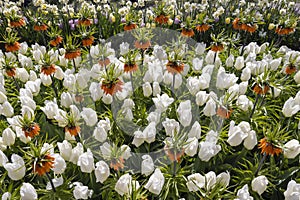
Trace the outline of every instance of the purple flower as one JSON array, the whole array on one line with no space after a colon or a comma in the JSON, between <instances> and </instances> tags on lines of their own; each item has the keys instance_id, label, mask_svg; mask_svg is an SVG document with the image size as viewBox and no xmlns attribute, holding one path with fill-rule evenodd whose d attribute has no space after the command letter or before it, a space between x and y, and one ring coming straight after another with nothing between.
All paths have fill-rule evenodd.
<instances>
[{"instance_id":1,"label":"purple flower","mask_svg":"<svg viewBox=\"0 0 300 200\"><path fill-rule=\"evenodd\" d=\"M69 21L69 25L70 25L74 24L74 20L72 19L70 20Z\"/></svg>"},{"instance_id":2,"label":"purple flower","mask_svg":"<svg viewBox=\"0 0 300 200\"><path fill-rule=\"evenodd\" d=\"M174 23L175 24L180 24L181 22L181 20L177 18L175 18Z\"/></svg>"},{"instance_id":3,"label":"purple flower","mask_svg":"<svg viewBox=\"0 0 300 200\"><path fill-rule=\"evenodd\" d=\"M78 25L79 20L77 19L75 19L74 22L75 25Z\"/></svg>"},{"instance_id":4,"label":"purple flower","mask_svg":"<svg viewBox=\"0 0 300 200\"><path fill-rule=\"evenodd\" d=\"M141 27L145 27L145 23L143 21L140 26Z\"/></svg>"},{"instance_id":5,"label":"purple flower","mask_svg":"<svg viewBox=\"0 0 300 200\"><path fill-rule=\"evenodd\" d=\"M215 22L218 22L219 20L219 18L215 18Z\"/></svg>"},{"instance_id":6,"label":"purple flower","mask_svg":"<svg viewBox=\"0 0 300 200\"><path fill-rule=\"evenodd\" d=\"M126 19L124 18L122 18L121 21L121 23L126 23Z\"/></svg>"},{"instance_id":7,"label":"purple flower","mask_svg":"<svg viewBox=\"0 0 300 200\"><path fill-rule=\"evenodd\" d=\"M98 19L96 17L94 20L94 24L98 24Z\"/></svg>"},{"instance_id":8,"label":"purple flower","mask_svg":"<svg viewBox=\"0 0 300 200\"><path fill-rule=\"evenodd\" d=\"M63 23L59 23L61 24L58 24L58 26L61 30L63 27Z\"/></svg>"},{"instance_id":9,"label":"purple flower","mask_svg":"<svg viewBox=\"0 0 300 200\"><path fill-rule=\"evenodd\" d=\"M71 24L70 26L71 30L75 30L75 24Z\"/></svg>"}]
</instances>

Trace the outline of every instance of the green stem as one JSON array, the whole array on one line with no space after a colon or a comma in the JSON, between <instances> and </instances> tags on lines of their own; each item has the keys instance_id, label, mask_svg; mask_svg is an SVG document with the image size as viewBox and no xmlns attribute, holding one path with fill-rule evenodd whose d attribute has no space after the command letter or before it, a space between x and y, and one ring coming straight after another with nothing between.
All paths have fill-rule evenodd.
<instances>
[{"instance_id":1,"label":"green stem","mask_svg":"<svg viewBox=\"0 0 300 200\"><path fill-rule=\"evenodd\" d=\"M50 182L53 192L56 192L56 189L50 176L48 172L46 172L46 175L48 179Z\"/></svg>"}]
</instances>

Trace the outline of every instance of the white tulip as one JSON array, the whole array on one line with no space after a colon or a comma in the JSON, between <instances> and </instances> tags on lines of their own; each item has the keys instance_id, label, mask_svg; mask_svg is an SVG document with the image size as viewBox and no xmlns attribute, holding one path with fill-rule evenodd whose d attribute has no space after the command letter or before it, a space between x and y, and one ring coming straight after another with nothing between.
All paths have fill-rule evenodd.
<instances>
[{"instance_id":1,"label":"white tulip","mask_svg":"<svg viewBox=\"0 0 300 200\"><path fill-rule=\"evenodd\" d=\"M205 187L207 191L211 190L215 185L217 181L215 172L211 171L206 174L205 175L206 186Z\"/></svg>"},{"instance_id":2,"label":"white tulip","mask_svg":"<svg viewBox=\"0 0 300 200\"><path fill-rule=\"evenodd\" d=\"M65 139L62 143L58 142L57 145L59 149L61 157L66 160L69 161L72 153L72 145L66 140Z\"/></svg>"},{"instance_id":3,"label":"white tulip","mask_svg":"<svg viewBox=\"0 0 300 200\"><path fill-rule=\"evenodd\" d=\"M55 174L63 174L66 168L66 163L65 161L60 154L53 154L51 155L54 159L55 157L53 170Z\"/></svg>"},{"instance_id":4,"label":"white tulip","mask_svg":"<svg viewBox=\"0 0 300 200\"><path fill-rule=\"evenodd\" d=\"M245 82L241 82L238 86L239 86L239 93L240 95L244 95L246 93L248 86L248 81L243 81Z\"/></svg>"},{"instance_id":5,"label":"white tulip","mask_svg":"<svg viewBox=\"0 0 300 200\"><path fill-rule=\"evenodd\" d=\"M38 78L36 72L32 70L30 70L29 75L29 81L36 81Z\"/></svg>"},{"instance_id":6,"label":"white tulip","mask_svg":"<svg viewBox=\"0 0 300 200\"><path fill-rule=\"evenodd\" d=\"M29 81L25 84L25 88L31 91L34 96L37 96L38 95L40 91L41 79L37 79L34 81Z\"/></svg>"},{"instance_id":7,"label":"white tulip","mask_svg":"<svg viewBox=\"0 0 300 200\"><path fill-rule=\"evenodd\" d=\"M256 192L260 195L267 189L268 181L268 180L265 176L261 175L263 176L259 176L253 179L251 183L252 190Z\"/></svg>"},{"instance_id":8,"label":"white tulip","mask_svg":"<svg viewBox=\"0 0 300 200\"><path fill-rule=\"evenodd\" d=\"M232 67L234 64L234 56L232 54L226 59L226 63L225 61L227 67Z\"/></svg>"},{"instance_id":9,"label":"white tulip","mask_svg":"<svg viewBox=\"0 0 300 200\"><path fill-rule=\"evenodd\" d=\"M30 107L33 111L36 109L36 102L31 98L27 96L21 96L20 98L21 104L22 106L26 106Z\"/></svg>"},{"instance_id":10,"label":"white tulip","mask_svg":"<svg viewBox=\"0 0 300 200\"><path fill-rule=\"evenodd\" d=\"M294 79L297 84L300 84L300 70L295 74Z\"/></svg>"},{"instance_id":11,"label":"white tulip","mask_svg":"<svg viewBox=\"0 0 300 200\"><path fill-rule=\"evenodd\" d=\"M86 125L91 127L95 125L97 123L98 119L97 120L97 115L96 111L91 108L83 108L83 110L80 115L81 115L84 120L86 124Z\"/></svg>"},{"instance_id":12,"label":"white tulip","mask_svg":"<svg viewBox=\"0 0 300 200\"><path fill-rule=\"evenodd\" d=\"M218 72L216 84L216 87L220 89L227 89L233 85L235 84L238 79L239 78L234 75L236 74L230 74L226 73L224 68L222 67L220 67Z\"/></svg>"},{"instance_id":13,"label":"white tulip","mask_svg":"<svg viewBox=\"0 0 300 200\"><path fill-rule=\"evenodd\" d=\"M203 72L201 75L200 77L199 75L199 88L200 90L204 90L208 88L209 88L210 81L211 79L211 75L208 73Z\"/></svg>"},{"instance_id":14,"label":"white tulip","mask_svg":"<svg viewBox=\"0 0 300 200\"><path fill-rule=\"evenodd\" d=\"M108 105L112 103L113 99L113 97L109 94L103 94L102 100L103 102L104 103Z\"/></svg>"},{"instance_id":15,"label":"white tulip","mask_svg":"<svg viewBox=\"0 0 300 200\"><path fill-rule=\"evenodd\" d=\"M4 164L4 168L7 170L8 174L8 175L11 179L16 181L21 179L25 176L25 172L26 170L24 161L22 157L16 154L13 154L11 157L11 159L12 163L8 163Z\"/></svg>"},{"instance_id":16,"label":"white tulip","mask_svg":"<svg viewBox=\"0 0 300 200\"><path fill-rule=\"evenodd\" d=\"M61 95L61 106L68 108L73 104L73 100L71 94L68 92L63 92Z\"/></svg>"},{"instance_id":17,"label":"white tulip","mask_svg":"<svg viewBox=\"0 0 300 200\"><path fill-rule=\"evenodd\" d=\"M103 183L108 178L110 174L110 170L109 167L106 162L102 161L100 161L96 163L95 174L96 178L96 182L100 182Z\"/></svg>"},{"instance_id":18,"label":"white tulip","mask_svg":"<svg viewBox=\"0 0 300 200\"><path fill-rule=\"evenodd\" d=\"M125 160L129 158L130 156L131 158L131 148L127 145L122 145L120 149L121 149L122 155L121 155L124 160L125 158Z\"/></svg>"},{"instance_id":19,"label":"white tulip","mask_svg":"<svg viewBox=\"0 0 300 200\"><path fill-rule=\"evenodd\" d=\"M239 96L236 102L236 103L238 107L239 108L244 111L247 111L252 109L253 108L253 104L252 101L249 100L246 95L243 95Z\"/></svg>"},{"instance_id":20,"label":"white tulip","mask_svg":"<svg viewBox=\"0 0 300 200\"><path fill-rule=\"evenodd\" d=\"M160 95L161 91L161 90L160 86L158 82L153 82L153 96L155 96Z\"/></svg>"},{"instance_id":21,"label":"white tulip","mask_svg":"<svg viewBox=\"0 0 300 200\"><path fill-rule=\"evenodd\" d=\"M16 68L16 78L20 79L21 82L26 83L26 82L29 78L29 74L25 68Z\"/></svg>"},{"instance_id":22,"label":"white tulip","mask_svg":"<svg viewBox=\"0 0 300 200\"><path fill-rule=\"evenodd\" d=\"M293 180L289 181L289 182L287 186L287 190L284 192L285 200L295 200L300 199L300 184L297 183Z\"/></svg>"},{"instance_id":23,"label":"white tulip","mask_svg":"<svg viewBox=\"0 0 300 200\"><path fill-rule=\"evenodd\" d=\"M199 150L200 148L198 155L201 160L206 162L208 161L220 151L221 151L221 146L216 144L212 142L205 141L201 141L199 145Z\"/></svg>"},{"instance_id":24,"label":"white tulip","mask_svg":"<svg viewBox=\"0 0 300 200\"><path fill-rule=\"evenodd\" d=\"M201 126L198 121L195 121L193 125L188 134L188 137L191 138L196 137L194 138L200 139L201 137Z\"/></svg>"},{"instance_id":25,"label":"white tulip","mask_svg":"<svg viewBox=\"0 0 300 200\"><path fill-rule=\"evenodd\" d=\"M200 71L202 69L203 65L203 59L195 58L192 60L193 66L193 70L196 71Z\"/></svg>"},{"instance_id":26,"label":"white tulip","mask_svg":"<svg viewBox=\"0 0 300 200\"><path fill-rule=\"evenodd\" d=\"M56 102L54 101L47 101L46 99L45 103L45 107L41 107L41 109L46 115L48 119L54 119L55 115L56 116L58 112L58 106Z\"/></svg>"},{"instance_id":27,"label":"white tulip","mask_svg":"<svg viewBox=\"0 0 300 200\"><path fill-rule=\"evenodd\" d=\"M5 192L2 196L1 200L10 200L11 198L11 193L9 192Z\"/></svg>"},{"instance_id":28,"label":"white tulip","mask_svg":"<svg viewBox=\"0 0 300 200\"><path fill-rule=\"evenodd\" d=\"M56 116L54 116L54 119L58 122L58 126L61 127L66 127L68 124L67 113L63 110L59 109Z\"/></svg>"},{"instance_id":29,"label":"white tulip","mask_svg":"<svg viewBox=\"0 0 300 200\"><path fill-rule=\"evenodd\" d=\"M244 139L248 136L248 134L244 132L240 126L235 126L235 122L233 121L230 122L230 127L229 129L227 142L232 146L237 146L241 144Z\"/></svg>"},{"instance_id":30,"label":"white tulip","mask_svg":"<svg viewBox=\"0 0 300 200\"><path fill-rule=\"evenodd\" d=\"M76 79L75 75L71 74L65 74L64 80L63 82L63 86L70 91L75 91L76 87Z\"/></svg>"},{"instance_id":31,"label":"white tulip","mask_svg":"<svg viewBox=\"0 0 300 200\"><path fill-rule=\"evenodd\" d=\"M254 130L250 130L252 131L248 132L248 136L244 139L244 143L243 144L246 149L251 150L254 148L257 143L257 139L256 132Z\"/></svg>"},{"instance_id":32,"label":"white tulip","mask_svg":"<svg viewBox=\"0 0 300 200\"><path fill-rule=\"evenodd\" d=\"M75 182L73 183L75 186L73 192L73 197L74 195L75 199L88 199L92 197L93 191L94 190L89 190L88 187L83 185L83 184L79 182Z\"/></svg>"},{"instance_id":33,"label":"white tulip","mask_svg":"<svg viewBox=\"0 0 300 200\"><path fill-rule=\"evenodd\" d=\"M192 95L195 95L200 89L200 82L198 78L196 77L189 77L187 80L187 85L186 85L189 91Z\"/></svg>"},{"instance_id":34,"label":"white tulip","mask_svg":"<svg viewBox=\"0 0 300 200\"><path fill-rule=\"evenodd\" d=\"M149 180L145 186L144 187L152 193L157 194L155 195L159 195L164 185L165 179L162 173L159 168L157 168L154 173L153 173L149 179Z\"/></svg>"},{"instance_id":35,"label":"white tulip","mask_svg":"<svg viewBox=\"0 0 300 200\"><path fill-rule=\"evenodd\" d=\"M52 182L55 188L59 187L60 186L64 183L63 177L61 176L58 178L56 178L52 179ZM46 189L47 190L52 190L52 187L50 182L47 182Z\"/></svg>"},{"instance_id":36,"label":"white tulip","mask_svg":"<svg viewBox=\"0 0 300 200\"><path fill-rule=\"evenodd\" d=\"M188 154L186 155L193 157L197 152L199 143L198 145L198 139L194 137L192 138L188 138L186 142L186 146L185 144L184 149L185 154Z\"/></svg>"},{"instance_id":37,"label":"white tulip","mask_svg":"<svg viewBox=\"0 0 300 200\"><path fill-rule=\"evenodd\" d=\"M208 64L214 64L214 60L215 56L216 53L213 51L209 50L205 58L205 62Z\"/></svg>"},{"instance_id":38,"label":"white tulip","mask_svg":"<svg viewBox=\"0 0 300 200\"><path fill-rule=\"evenodd\" d=\"M300 105L296 104L295 99L292 97L290 97L284 104L282 111L285 117L290 117L297 113L300 109Z\"/></svg>"},{"instance_id":39,"label":"white tulip","mask_svg":"<svg viewBox=\"0 0 300 200\"><path fill-rule=\"evenodd\" d=\"M247 184L245 185L240 189L238 190L237 195L238 198L234 199L235 200L253 200L253 199L252 195L251 197L248 189L248 185Z\"/></svg>"},{"instance_id":40,"label":"white tulip","mask_svg":"<svg viewBox=\"0 0 300 200\"><path fill-rule=\"evenodd\" d=\"M207 102L209 96L210 95L205 92L207 91L199 91L196 95L196 103L198 106L202 106L203 105Z\"/></svg>"},{"instance_id":41,"label":"white tulip","mask_svg":"<svg viewBox=\"0 0 300 200\"><path fill-rule=\"evenodd\" d=\"M86 173L90 173L95 169L94 160L92 152L88 148L87 152L84 153L79 156L78 159L77 165L80 166L81 171Z\"/></svg>"},{"instance_id":42,"label":"white tulip","mask_svg":"<svg viewBox=\"0 0 300 200\"><path fill-rule=\"evenodd\" d=\"M192 109L191 105L191 101L189 100L185 100L187 101L184 101L180 103L178 108L177 109L177 115L178 113L180 123L185 127L189 126L191 122L192 118L192 113L191 109Z\"/></svg>"},{"instance_id":43,"label":"white tulip","mask_svg":"<svg viewBox=\"0 0 300 200\"><path fill-rule=\"evenodd\" d=\"M59 80L62 80L64 77L65 76L63 71L59 66L55 66L56 70L54 74L54 77Z\"/></svg>"},{"instance_id":44,"label":"white tulip","mask_svg":"<svg viewBox=\"0 0 300 200\"><path fill-rule=\"evenodd\" d=\"M0 91L0 104L5 103L3 102L7 101L7 96L5 95L6 94Z\"/></svg>"},{"instance_id":45,"label":"white tulip","mask_svg":"<svg viewBox=\"0 0 300 200\"><path fill-rule=\"evenodd\" d=\"M103 95L103 90L101 88L99 83L94 82L93 81L90 85L89 89L91 96L93 100L93 101L97 101L101 99Z\"/></svg>"},{"instance_id":46,"label":"white tulip","mask_svg":"<svg viewBox=\"0 0 300 200\"><path fill-rule=\"evenodd\" d=\"M40 74L40 78L41 80L43 85L46 86L50 86L52 83L52 79L50 75L46 75L42 73Z\"/></svg>"},{"instance_id":47,"label":"white tulip","mask_svg":"<svg viewBox=\"0 0 300 200\"><path fill-rule=\"evenodd\" d=\"M16 135L10 128L6 128L3 132L2 135L3 145L10 146L12 146L15 142Z\"/></svg>"},{"instance_id":48,"label":"white tulip","mask_svg":"<svg viewBox=\"0 0 300 200\"><path fill-rule=\"evenodd\" d=\"M216 178L217 183L221 184L225 189L229 184L230 180L230 174L227 170L227 172L223 172L219 174Z\"/></svg>"},{"instance_id":49,"label":"white tulip","mask_svg":"<svg viewBox=\"0 0 300 200\"><path fill-rule=\"evenodd\" d=\"M2 150L0 150L0 165L1 167L5 165L8 161L8 159L6 155L4 154Z\"/></svg>"},{"instance_id":50,"label":"white tulip","mask_svg":"<svg viewBox=\"0 0 300 200\"><path fill-rule=\"evenodd\" d=\"M187 185L188 188L190 192L195 192L200 190L198 189L204 188L206 180L205 181L205 177L198 173L196 173L191 175L190 175L186 178L188 178Z\"/></svg>"},{"instance_id":51,"label":"white tulip","mask_svg":"<svg viewBox=\"0 0 300 200\"><path fill-rule=\"evenodd\" d=\"M1 110L3 111L0 113L6 117L10 117L14 115L14 110L11 104L7 101L6 101L2 104L2 108Z\"/></svg>"},{"instance_id":52,"label":"white tulip","mask_svg":"<svg viewBox=\"0 0 300 200\"><path fill-rule=\"evenodd\" d=\"M161 95L161 97L158 93L157 98L152 98L153 101L156 107L157 111L162 113L163 112L167 110L168 106L172 104L174 100L175 99L171 98L166 94Z\"/></svg>"},{"instance_id":53,"label":"white tulip","mask_svg":"<svg viewBox=\"0 0 300 200\"><path fill-rule=\"evenodd\" d=\"M140 186L138 182L132 180L132 176L131 175L127 173L127 174L122 175L117 182L115 186L115 189L119 195L123 196L124 194L130 196L132 192L132 185L136 191Z\"/></svg>"},{"instance_id":54,"label":"white tulip","mask_svg":"<svg viewBox=\"0 0 300 200\"><path fill-rule=\"evenodd\" d=\"M296 157L300 152L300 145L298 140L294 139L293 139L289 141L284 145L283 150L284 148L284 156L287 158L292 159Z\"/></svg>"},{"instance_id":55,"label":"white tulip","mask_svg":"<svg viewBox=\"0 0 300 200\"><path fill-rule=\"evenodd\" d=\"M195 52L197 55L201 55L205 52L206 46L206 44L202 42L201 43L197 43L196 45Z\"/></svg>"},{"instance_id":56,"label":"white tulip","mask_svg":"<svg viewBox=\"0 0 300 200\"><path fill-rule=\"evenodd\" d=\"M244 57L242 56L238 56L236 59L235 65L234 66L237 70L241 70L244 66Z\"/></svg>"},{"instance_id":57,"label":"white tulip","mask_svg":"<svg viewBox=\"0 0 300 200\"><path fill-rule=\"evenodd\" d=\"M174 119L172 119L166 118L166 120L162 122L162 124L165 129L166 135L169 136L173 136L175 131L177 132L175 133L179 133L180 127L179 123Z\"/></svg>"},{"instance_id":58,"label":"white tulip","mask_svg":"<svg viewBox=\"0 0 300 200\"><path fill-rule=\"evenodd\" d=\"M21 197L22 200L33 200L38 199L38 196L36 191L34 187L29 183L23 183L20 189L20 193Z\"/></svg>"},{"instance_id":59,"label":"white tulip","mask_svg":"<svg viewBox=\"0 0 300 200\"><path fill-rule=\"evenodd\" d=\"M70 162L75 163L73 164L77 164L78 162L78 160L81 154L82 155L84 153L84 149L82 144L81 143L77 143L77 146L76 147L72 149L72 153L70 157Z\"/></svg>"},{"instance_id":60,"label":"white tulip","mask_svg":"<svg viewBox=\"0 0 300 200\"><path fill-rule=\"evenodd\" d=\"M251 77L251 70L248 66L246 67L242 70L242 73L240 79L243 81L248 81Z\"/></svg>"},{"instance_id":61,"label":"white tulip","mask_svg":"<svg viewBox=\"0 0 300 200\"><path fill-rule=\"evenodd\" d=\"M154 164L152 159L151 156L147 155L143 155L142 158L143 160L141 166L141 173L147 176L149 176L154 170Z\"/></svg>"},{"instance_id":62,"label":"white tulip","mask_svg":"<svg viewBox=\"0 0 300 200\"><path fill-rule=\"evenodd\" d=\"M216 103L211 97L206 104L203 110L204 115L208 117L213 116L216 114Z\"/></svg>"},{"instance_id":63,"label":"white tulip","mask_svg":"<svg viewBox=\"0 0 300 200\"><path fill-rule=\"evenodd\" d=\"M147 97L151 96L152 92L152 88L149 82L147 82L143 84L143 93L145 97Z\"/></svg>"},{"instance_id":64,"label":"white tulip","mask_svg":"<svg viewBox=\"0 0 300 200\"><path fill-rule=\"evenodd\" d=\"M122 42L120 45L120 54L123 55L127 54L129 52L129 48L130 44L126 42Z\"/></svg>"},{"instance_id":65,"label":"white tulip","mask_svg":"<svg viewBox=\"0 0 300 200\"><path fill-rule=\"evenodd\" d=\"M281 63L282 59L282 57L275 59L270 62L270 64L269 64L272 71L276 71Z\"/></svg>"}]
</instances>

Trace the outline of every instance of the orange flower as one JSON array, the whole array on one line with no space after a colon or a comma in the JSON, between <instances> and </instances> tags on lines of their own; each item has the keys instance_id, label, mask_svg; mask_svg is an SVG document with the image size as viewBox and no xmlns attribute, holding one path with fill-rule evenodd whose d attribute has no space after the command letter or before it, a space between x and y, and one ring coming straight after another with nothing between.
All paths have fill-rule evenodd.
<instances>
[{"instance_id":1,"label":"orange flower","mask_svg":"<svg viewBox=\"0 0 300 200\"><path fill-rule=\"evenodd\" d=\"M254 33L256 30L257 29L256 26L252 25L254 26L247 25L246 30L246 31L250 33Z\"/></svg>"},{"instance_id":2,"label":"orange flower","mask_svg":"<svg viewBox=\"0 0 300 200\"><path fill-rule=\"evenodd\" d=\"M225 47L221 44L217 45L212 45L211 50L215 52L219 52L223 50L224 48Z\"/></svg>"},{"instance_id":3,"label":"orange flower","mask_svg":"<svg viewBox=\"0 0 300 200\"><path fill-rule=\"evenodd\" d=\"M168 157L171 162L180 162L181 158L184 154L184 150L183 148L179 151L174 150L176 149L170 149L166 147L165 146L165 150L164 148L166 154L167 154Z\"/></svg>"},{"instance_id":4,"label":"orange flower","mask_svg":"<svg viewBox=\"0 0 300 200\"><path fill-rule=\"evenodd\" d=\"M200 32L205 32L209 30L210 29L210 25L206 24L201 24L203 25L198 25L196 26L196 30Z\"/></svg>"},{"instance_id":5,"label":"orange flower","mask_svg":"<svg viewBox=\"0 0 300 200\"><path fill-rule=\"evenodd\" d=\"M184 65L185 64L174 61L168 61L167 65L166 66L168 72L174 74L181 73L184 69Z\"/></svg>"},{"instance_id":6,"label":"orange flower","mask_svg":"<svg viewBox=\"0 0 300 200\"><path fill-rule=\"evenodd\" d=\"M260 95L264 95L265 94L269 91L270 87L266 84L263 85L263 89L260 85L256 84L252 87L252 89L254 92L255 93Z\"/></svg>"},{"instance_id":7,"label":"orange flower","mask_svg":"<svg viewBox=\"0 0 300 200\"><path fill-rule=\"evenodd\" d=\"M54 166L54 162L55 158L47 154L44 157L33 166L33 172L39 174L37 175L42 176L51 170Z\"/></svg>"},{"instance_id":8,"label":"orange flower","mask_svg":"<svg viewBox=\"0 0 300 200\"><path fill-rule=\"evenodd\" d=\"M80 25L89 26L92 24L92 20L88 19L80 19L82 20L78 20L78 24Z\"/></svg>"},{"instance_id":9,"label":"orange flower","mask_svg":"<svg viewBox=\"0 0 300 200\"><path fill-rule=\"evenodd\" d=\"M67 51L65 54L65 58L71 60L81 55L81 53L79 49L75 50Z\"/></svg>"},{"instance_id":10,"label":"orange flower","mask_svg":"<svg viewBox=\"0 0 300 200\"><path fill-rule=\"evenodd\" d=\"M285 70L286 74L290 75L296 72L296 67L294 65L290 64L285 68Z\"/></svg>"},{"instance_id":11,"label":"orange flower","mask_svg":"<svg viewBox=\"0 0 300 200\"><path fill-rule=\"evenodd\" d=\"M124 27L124 31L128 31L134 29L138 28L137 27L137 25L133 23L129 23L131 24L126 24Z\"/></svg>"},{"instance_id":12,"label":"orange flower","mask_svg":"<svg viewBox=\"0 0 300 200\"><path fill-rule=\"evenodd\" d=\"M79 102L83 102L84 98L84 96L80 94L76 94L75 97L75 101L81 103Z\"/></svg>"},{"instance_id":13,"label":"orange flower","mask_svg":"<svg viewBox=\"0 0 300 200\"><path fill-rule=\"evenodd\" d=\"M293 28L279 28L279 27L275 29L275 32L279 35L287 35L294 32L296 30Z\"/></svg>"},{"instance_id":14,"label":"orange flower","mask_svg":"<svg viewBox=\"0 0 300 200\"><path fill-rule=\"evenodd\" d=\"M143 49L143 50L147 49L151 46L151 42L150 41L142 42L141 42L137 40L136 42L135 40L134 46L138 49Z\"/></svg>"},{"instance_id":15,"label":"orange flower","mask_svg":"<svg viewBox=\"0 0 300 200\"><path fill-rule=\"evenodd\" d=\"M46 31L48 28L48 26L44 24L40 25L34 25L34 30L37 31Z\"/></svg>"},{"instance_id":16,"label":"orange flower","mask_svg":"<svg viewBox=\"0 0 300 200\"><path fill-rule=\"evenodd\" d=\"M258 149L259 148L261 149L261 153L263 154L270 155L274 156L276 153L277 157L282 151L282 149L273 145L272 143L268 142L266 138L264 138L259 141Z\"/></svg>"},{"instance_id":17,"label":"orange flower","mask_svg":"<svg viewBox=\"0 0 300 200\"><path fill-rule=\"evenodd\" d=\"M234 29L237 30L241 30L241 26L239 22L240 22L240 19L239 18L235 18L233 22L232 23Z\"/></svg>"},{"instance_id":18,"label":"orange flower","mask_svg":"<svg viewBox=\"0 0 300 200\"><path fill-rule=\"evenodd\" d=\"M89 37L82 40L82 45L85 46L91 46L92 45L94 41L94 37L92 36Z\"/></svg>"},{"instance_id":19,"label":"orange flower","mask_svg":"<svg viewBox=\"0 0 300 200\"><path fill-rule=\"evenodd\" d=\"M42 66L41 71L43 73L46 75L51 75L56 72L56 69L54 64L49 65L51 66Z\"/></svg>"},{"instance_id":20,"label":"orange flower","mask_svg":"<svg viewBox=\"0 0 300 200\"><path fill-rule=\"evenodd\" d=\"M15 28L23 26L26 24L24 19L22 18L21 18L17 21L10 21L10 26Z\"/></svg>"},{"instance_id":21,"label":"orange flower","mask_svg":"<svg viewBox=\"0 0 300 200\"><path fill-rule=\"evenodd\" d=\"M138 70L138 65L136 63L132 64L129 64L125 63L124 66L124 72L134 72Z\"/></svg>"},{"instance_id":22,"label":"orange flower","mask_svg":"<svg viewBox=\"0 0 300 200\"><path fill-rule=\"evenodd\" d=\"M224 119L229 119L231 114L233 111L232 109L228 110L228 109L222 106L220 106L217 110L217 115Z\"/></svg>"},{"instance_id":23,"label":"orange flower","mask_svg":"<svg viewBox=\"0 0 300 200\"><path fill-rule=\"evenodd\" d=\"M73 126L69 127L65 127L65 132L67 132L72 136L77 136L81 129L80 126Z\"/></svg>"},{"instance_id":24,"label":"orange flower","mask_svg":"<svg viewBox=\"0 0 300 200\"><path fill-rule=\"evenodd\" d=\"M121 91L122 91L122 87L123 83L121 80L117 79L115 82L111 81L107 83L106 82L102 82L101 89L105 91L103 92L106 94L114 95L116 92Z\"/></svg>"},{"instance_id":25,"label":"orange flower","mask_svg":"<svg viewBox=\"0 0 300 200\"><path fill-rule=\"evenodd\" d=\"M6 69L6 71L5 71L8 76L10 77L14 77L16 73L16 68L12 68L10 69Z\"/></svg>"},{"instance_id":26,"label":"orange flower","mask_svg":"<svg viewBox=\"0 0 300 200\"><path fill-rule=\"evenodd\" d=\"M114 169L115 171L119 171L119 169L123 169L124 167L124 162L125 162L123 158L121 157L117 159L113 159L110 164L110 168Z\"/></svg>"},{"instance_id":27,"label":"orange flower","mask_svg":"<svg viewBox=\"0 0 300 200\"><path fill-rule=\"evenodd\" d=\"M182 30L181 35L187 37L193 37L195 34L193 30L194 29L189 28L191 29L182 28Z\"/></svg>"},{"instance_id":28,"label":"orange flower","mask_svg":"<svg viewBox=\"0 0 300 200\"><path fill-rule=\"evenodd\" d=\"M38 124L37 123L33 123L30 127L23 127L22 130L24 133L26 137L34 138L35 136L39 135L40 131L40 128Z\"/></svg>"},{"instance_id":29,"label":"orange flower","mask_svg":"<svg viewBox=\"0 0 300 200\"><path fill-rule=\"evenodd\" d=\"M109 58L105 58L103 59L98 61L100 66L103 66L101 67L106 66L110 64L110 59Z\"/></svg>"},{"instance_id":30,"label":"orange flower","mask_svg":"<svg viewBox=\"0 0 300 200\"><path fill-rule=\"evenodd\" d=\"M61 43L63 39L61 36L57 36L56 38L50 41L50 45L54 46L54 47Z\"/></svg>"},{"instance_id":31,"label":"orange flower","mask_svg":"<svg viewBox=\"0 0 300 200\"><path fill-rule=\"evenodd\" d=\"M17 42L12 43L14 44L7 43L5 44L5 48L7 52L11 52L18 51L20 49L20 45L19 42L15 41Z\"/></svg>"},{"instance_id":32,"label":"orange flower","mask_svg":"<svg viewBox=\"0 0 300 200\"><path fill-rule=\"evenodd\" d=\"M169 17L162 14L160 15L155 18L155 22L156 22L160 24L167 24L167 23L169 19Z\"/></svg>"}]
</instances>

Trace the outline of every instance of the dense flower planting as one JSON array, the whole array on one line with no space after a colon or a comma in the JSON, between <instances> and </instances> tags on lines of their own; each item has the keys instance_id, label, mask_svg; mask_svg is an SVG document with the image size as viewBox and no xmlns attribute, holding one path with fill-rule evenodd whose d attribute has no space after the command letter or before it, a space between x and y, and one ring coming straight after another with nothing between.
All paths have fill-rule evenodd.
<instances>
[{"instance_id":1,"label":"dense flower planting","mask_svg":"<svg viewBox=\"0 0 300 200\"><path fill-rule=\"evenodd\" d=\"M34 1L0 1L0 49L0 194L2 200L13 199L33 200L38 199L179 199L231 199L240 200L263 199L300 199L299 135L300 129L300 97L299 6L294 2L281 0L271 1L260 0L251 2L230 0L208 1L177 1L173 0L151 1L64 0L60 1L32 0Z\"/></svg>"}]
</instances>

